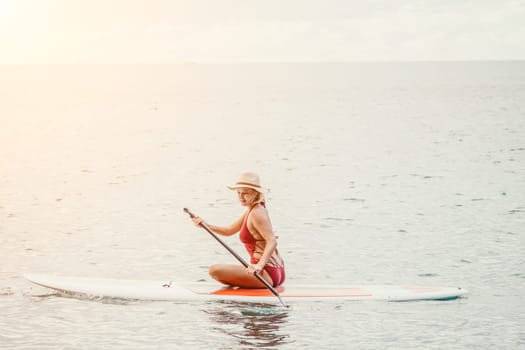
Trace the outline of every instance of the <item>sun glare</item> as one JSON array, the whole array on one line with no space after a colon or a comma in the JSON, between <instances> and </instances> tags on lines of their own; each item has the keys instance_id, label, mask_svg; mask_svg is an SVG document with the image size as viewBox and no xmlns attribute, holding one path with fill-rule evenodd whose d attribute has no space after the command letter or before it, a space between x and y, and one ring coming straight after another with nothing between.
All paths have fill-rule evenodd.
<instances>
[{"instance_id":1,"label":"sun glare","mask_svg":"<svg viewBox=\"0 0 525 350\"><path fill-rule=\"evenodd\" d=\"M11 26L15 23L16 11L16 1L12 0L0 0L0 28L4 31L9 30Z\"/></svg>"},{"instance_id":2,"label":"sun glare","mask_svg":"<svg viewBox=\"0 0 525 350\"><path fill-rule=\"evenodd\" d=\"M7 17L14 12L15 2L11 0L0 0L0 15L2 19L5 17Z\"/></svg>"}]
</instances>

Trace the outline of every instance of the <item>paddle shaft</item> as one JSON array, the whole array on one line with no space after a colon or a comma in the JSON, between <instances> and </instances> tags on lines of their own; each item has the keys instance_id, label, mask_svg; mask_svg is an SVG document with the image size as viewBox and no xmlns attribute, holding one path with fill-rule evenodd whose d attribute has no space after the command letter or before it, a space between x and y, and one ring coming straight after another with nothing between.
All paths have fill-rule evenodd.
<instances>
[{"instance_id":1,"label":"paddle shaft","mask_svg":"<svg viewBox=\"0 0 525 350\"><path fill-rule=\"evenodd\" d=\"M216 240L234 256L244 267L248 267L250 265L221 239L215 234L212 231L204 222L201 222L200 225L202 227ZM282 299L277 291L255 270L254 276L262 283L278 298L280 302L283 306L287 307L287 306ZM183 209L192 219L196 217L187 207Z\"/></svg>"}]
</instances>

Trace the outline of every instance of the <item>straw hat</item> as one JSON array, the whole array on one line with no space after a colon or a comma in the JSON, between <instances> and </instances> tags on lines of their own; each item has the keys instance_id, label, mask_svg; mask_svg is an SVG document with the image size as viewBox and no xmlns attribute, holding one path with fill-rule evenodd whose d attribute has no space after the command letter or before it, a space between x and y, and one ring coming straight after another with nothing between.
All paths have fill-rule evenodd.
<instances>
[{"instance_id":1,"label":"straw hat","mask_svg":"<svg viewBox=\"0 0 525 350\"><path fill-rule=\"evenodd\" d=\"M235 190L241 188L249 188L254 190L260 193L263 193L263 191L260 184L260 178L258 174L251 172L243 172L239 177L239 178L235 184L235 185L230 186L226 186L231 190Z\"/></svg>"}]
</instances>

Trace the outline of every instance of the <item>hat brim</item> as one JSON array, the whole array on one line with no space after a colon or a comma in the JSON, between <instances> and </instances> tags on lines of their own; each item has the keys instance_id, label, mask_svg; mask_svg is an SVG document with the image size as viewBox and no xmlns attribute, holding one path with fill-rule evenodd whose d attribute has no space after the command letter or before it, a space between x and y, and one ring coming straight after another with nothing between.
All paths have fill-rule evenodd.
<instances>
[{"instance_id":1,"label":"hat brim","mask_svg":"<svg viewBox=\"0 0 525 350\"><path fill-rule=\"evenodd\" d=\"M259 187L248 185L235 185L229 186L228 184L227 188L231 190L236 190L240 188L249 188L254 190L260 193L264 194L263 190Z\"/></svg>"}]
</instances>

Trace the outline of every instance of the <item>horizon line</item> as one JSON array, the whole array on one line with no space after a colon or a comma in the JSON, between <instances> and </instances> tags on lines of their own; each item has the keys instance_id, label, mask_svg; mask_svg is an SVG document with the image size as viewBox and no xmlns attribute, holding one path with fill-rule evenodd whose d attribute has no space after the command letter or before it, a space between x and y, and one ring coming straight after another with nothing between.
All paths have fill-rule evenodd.
<instances>
[{"instance_id":1,"label":"horizon line","mask_svg":"<svg viewBox=\"0 0 525 350\"><path fill-rule=\"evenodd\" d=\"M33 65L37 66L50 65L244 65L299 64L372 64L382 63L384 64L401 63L473 63L520 62L525 62L525 58L511 58L507 59L454 59L432 60L347 60L305 61L289 61L285 60L281 61L193 61L189 60L169 62L23 62L19 63L11 62L0 62L0 66L19 66L23 65L28 66Z\"/></svg>"}]
</instances>

